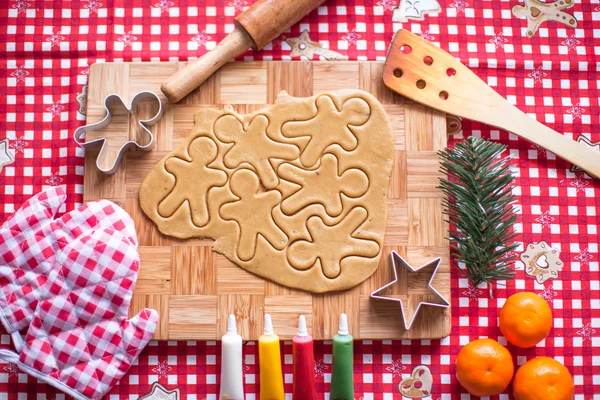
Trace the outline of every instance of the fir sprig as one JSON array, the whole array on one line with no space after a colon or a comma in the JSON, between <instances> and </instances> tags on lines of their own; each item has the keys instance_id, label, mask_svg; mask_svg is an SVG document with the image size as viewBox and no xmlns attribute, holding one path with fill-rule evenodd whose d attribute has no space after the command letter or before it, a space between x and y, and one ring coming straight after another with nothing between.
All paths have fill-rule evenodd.
<instances>
[{"instance_id":1,"label":"fir sprig","mask_svg":"<svg viewBox=\"0 0 600 400\"><path fill-rule=\"evenodd\" d=\"M440 179L440 187L446 196L444 213L449 216L449 223L456 228L449 233L450 237L452 257L460 271L466 276L474 287L484 282L500 279L513 279L515 273L512 267L515 257L513 251L518 247L518 243L512 243L516 235L514 228L517 218L512 206L516 199L512 193L513 176L510 174L509 157L497 158L507 148L500 144L477 138L471 137L453 147L440 152L442 172L449 177Z\"/></svg>"}]
</instances>

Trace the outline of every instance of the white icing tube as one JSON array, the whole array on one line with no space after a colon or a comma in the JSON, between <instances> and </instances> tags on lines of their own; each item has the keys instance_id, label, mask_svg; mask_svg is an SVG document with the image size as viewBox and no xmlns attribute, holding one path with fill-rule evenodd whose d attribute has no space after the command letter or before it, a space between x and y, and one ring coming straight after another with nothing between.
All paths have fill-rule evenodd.
<instances>
[{"instance_id":1,"label":"white icing tube","mask_svg":"<svg viewBox=\"0 0 600 400\"><path fill-rule=\"evenodd\" d=\"M237 333L235 316L231 314L228 319L228 328L227 332L222 338L221 382L219 399L224 400L243 400L244 396L242 366L242 337Z\"/></svg>"}]
</instances>

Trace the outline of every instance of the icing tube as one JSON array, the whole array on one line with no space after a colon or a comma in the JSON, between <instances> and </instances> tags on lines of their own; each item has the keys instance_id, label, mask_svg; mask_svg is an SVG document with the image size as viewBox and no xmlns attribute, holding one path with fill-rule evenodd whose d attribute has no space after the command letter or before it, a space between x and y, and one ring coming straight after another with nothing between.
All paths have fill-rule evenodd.
<instances>
[{"instance_id":1,"label":"icing tube","mask_svg":"<svg viewBox=\"0 0 600 400\"><path fill-rule=\"evenodd\" d=\"M235 316L231 314L228 319L228 326L227 333L222 338L221 383L219 399L244 400L243 376L242 371L242 337L237 333Z\"/></svg>"},{"instance_id":2,"label":"icing tube","mask_svg":"<svg viewBox=\"0 0 600 400\"><path fill-rule=\"evenodd\" d=\"M293 337L293 400L317 400L317 396L314 373L314 359L313 338L308 334L304 315L300 315L297 335Z\"/></svg>"},{"instance_id":3,"label":"icing tube","mask_svg":"<svg viewBox=\"0 0 600 400\"><path fill-rule=\"evenodd\" d=\"M333 340L332 357L333 355L331 384L330 393L330 400L354 400L353 347L353 337L349 334L347 316L343 312L340 316L339 329L338 334L334 336Z\"/></svg>"},{"instance_id":4,"label":"icing tube","mask_svg":"<svg viewBox=\"0 0 600 400\"><path fill-rule=\"evenodd\" d=\"M258 341L259 349L260 381L260 400L285 400L280 352L280 345L279 338L274 332L270 315L266 313L264 321L264 333L260 336Z\"/></svg>"}]
</instances>

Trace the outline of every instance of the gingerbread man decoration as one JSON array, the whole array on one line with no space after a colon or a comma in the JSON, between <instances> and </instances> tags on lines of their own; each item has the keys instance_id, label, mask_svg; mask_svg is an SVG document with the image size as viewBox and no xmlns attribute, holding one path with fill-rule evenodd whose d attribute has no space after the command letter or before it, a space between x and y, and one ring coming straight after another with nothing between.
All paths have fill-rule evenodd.
<instances>
[{"instance_id":1,"label":"gingerbread man decoration","mask_svg":"<svg viewBox=\"0 0 600 400\"><path fill-rule=\"evenodd\" d=\"M338 166L338 159L332 154L327 154L322 157L320 166L315 170L307 170L288 164L283 164L279 167L278 173L281 178L302 186L299 190L282 202L281 209L286 215L291 215L311 204L317 203L323 205L328 215L335 217L343 211L342 195L351 198L357 198L365 194L369 186L369 179L363 171L355 168L349 169L340 174Z\"/></svg>"},{"instance_id":2,"label":"gingerbread man decoration","mask_svg":"<svg viewBox=\"0 0 600 400\"><path fill-rule=\"evenodd\" d=\"M364 100L356 98L348 100L342 105L342 109L338 110L331 97L327 96L321 96L316 101L317 113L315 117L306 121L292 121L282 125L282 135L289 138L310 137L309 141L300 156L300 161L304 167L311 167L317 163L323 153L330 145L337 144L347 151L353 151L358 146L358 139L352 131L350 126L359 126L364 124L369 120L370 110L368 103ZM328 132L328 134L313 135L313 131Z\"/></svg>"},{"instance_id":3,"label":"gingerbread man decoration","mask_svg":"<svg viewBox=\"0 0 600 400\"><path fill-rule=\"evenodd\" d=\"M270 162L271 157L286 160L292 160L298 157L299 149L294 145L276 142L269 138L266 132L269 121L266 116L260 115L254 118L247 127L243 126L241 121L232 115L226 115L216 121L214 129L215 134L220 141L227 143L234 143L232 148L224 155L224 163L227 168L235 169L246 161L255 168L264 186L269 189L274 189L278 184L278 178Z\"/></svg>"},{"instance_id":4,"label":"gingerbread man decoration","mask_svg":"<svg viewBox=\"0 0 600 400\"><path fill-rule=\"evenodd\" d=\"M14 157L11 153L9 149L9 140L7 137L6 139L0 140L0 172L2 172L3 167L10 164L14 162Z\"/></svg>"},{"instance_id":5,"label":"gingerbread man decoration","mask_svg":"<svg viewBox=\"0 0 600 400\"><path fill-rule=\"evenodd\" d=\"M573 15L563 11L574 6L574 0L558 0L548 3L537 0L524 0L524 5L515 5L512 9L513 14L518 18L525 18L527 21L527 35L530 39L534 35L541 24L549 20L562 23L572 28L577 28L577 21Z\"/></svg>"},{"instance_id":6,"label":"gingerbread man decoration","mask_svg":"<svg viewBox=\"0 0 600 400\"><path fill-rule=\"evenodd\" d=\"M307 270L314 266L319 259L324 276L332 279L336 278L341 273L341 262L348 257L358 257L371 258L376 256L379 252L379 244L375 241L362 238L357 230L364 222L368 216L367 210L361 207L355 207L336 225L332 226L326 225L320 217L316 216L309 218L306 225L313 241L299 240L293 243L288 247L287 258L292 267L299 270Z\"/></svg>"},{"instance_id":7,"label":"gingerbread man decoration","mask_svg":"<svg viewBox=\"0 0 600 400\"><path fill-rule=\"evenodd\" d=\"M191 142L188 148L189 160L185 160L177 157L170 157L165 163L165 169L175 177L175 185L167 197L161 201L158 207L158 213L164 218L169 218L187 201L193 224L199 227L205 226L209 221L209 214L207 198L210 188L224 186L227 181L227 174L220 170L211 168L207 166L216 159L218 152L217 144L209 137L200 137ZM187 173L190 169L196 171L195 175Z\"/></svg>"},{"instance_id":8,"label":"gingerbread man decoration","mask_svg":"<svg viewBox=\"0 0 600 400\"><path fill-rule=\"evenodd\" d=\"M284 249L288 242L287 235L277 226L272 217L272 210L281 202L281 194L275 190L263 192L260 187L258 176L252 171L248 169L240 169L233 174L230 179L230 186L231 192L240 199L223 205L219 212L222 219L235 221L238 225L240 237L237 252L238 258L243 261L250 261L255 256L258 237L260 235L275 248L279 250Z\"/></svg>"}]
</instances>

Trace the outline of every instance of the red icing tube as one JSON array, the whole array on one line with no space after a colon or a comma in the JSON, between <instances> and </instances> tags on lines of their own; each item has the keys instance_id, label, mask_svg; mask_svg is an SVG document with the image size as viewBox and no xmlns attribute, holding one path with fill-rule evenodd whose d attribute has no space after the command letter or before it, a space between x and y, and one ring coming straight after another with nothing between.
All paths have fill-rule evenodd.
<instances>
[{"instance_id":1,"label":"red icing tube","mask_svg":"<svg viewBox=\"0 0 600 400\"><path fill-rule=\"evenodd\" d=\"M298 334L293 337L293 400L318 400L316 389L314 373L314 358L313 339L307 332L305 316L301 315L299 318Z\"/></svg>"}]
</instances>

